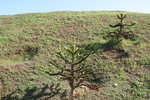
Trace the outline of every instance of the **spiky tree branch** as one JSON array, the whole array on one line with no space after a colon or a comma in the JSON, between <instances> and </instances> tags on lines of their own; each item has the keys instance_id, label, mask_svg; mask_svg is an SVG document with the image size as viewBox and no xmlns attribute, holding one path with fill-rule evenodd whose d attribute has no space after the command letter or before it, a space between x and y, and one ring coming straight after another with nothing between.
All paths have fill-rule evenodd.
<instances>
[{"instance_id":1,"label":"spiky tree branch","mask_svg":"<svg viewBox=\"0 0 150 100\"><path fill-rule=\"evenodd\" d=\"M135 26L135 23L127 24L124 23L124 19L128 16L127 15L121 14L116 16L118 17L117 18L121 21L117 24L113 25L108 25L113 28L117 28L115 31L108 33L107 37L111 38L117 42L115 43L119 43L124 39L133 39L131 38L135 37L135 33L134 35L132 29L131 31L129 27L133 26L134 24Z\"/></svg>"},{"instance_id":2,"label":"spiky tree branch","mask_svg":"<svg viewBox=\"0 0 150 100\"><path fill-rule=\"evenodd\" d=\"M45 72L48 73L50 75L56 75L61 77L61 79L66 80L68 83L70 87L70 93L69 100L73 100L73 93L74 89L80 86L80 84L81 84L85 81L90 80L91 77L92 79L92 74L91 74L92 72L91 67L89 71L89 66L85 63L86 59L94 52L87 52L86 50L76 47L78 46L73 45L68 48L66 47L65 46L64 51L61 51L61 49L56 53L58 56L58 60L59 58L61 62L62 61L61 65L59 61L59 63L55 60L53 60L50 62L52 66L57 67L59 71L55 73Z\"/></svg>"}]
</instances>

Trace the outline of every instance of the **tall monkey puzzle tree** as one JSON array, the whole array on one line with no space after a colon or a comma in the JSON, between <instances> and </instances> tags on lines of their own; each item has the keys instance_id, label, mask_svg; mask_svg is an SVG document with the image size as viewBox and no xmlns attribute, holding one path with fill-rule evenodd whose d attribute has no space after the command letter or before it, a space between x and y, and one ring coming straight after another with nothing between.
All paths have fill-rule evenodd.
<instances>
[{"instance_id":1,"label":"tall monkey puzzle tree","mask_svg":"<svg viewBox=\"0 0 150 100\"><path fill-rule=\"evenodd\" d=\"M124 21L127 16L128 15L122 14L119 15L117 15L117 18L120 20L118 24L112 25L110 25L111 28L115 28L116 30L112 32L110 32L107 36L107 37L112 39L115 43L116 44L120 43L123 39L131 39L135 37L135 34L134 36L132 29L131 31L129 27L133 26L134 24L135 26L135 23L127 24L124 23Z\"/></svg>"},{"instance_id":2,"label":"tall monkey puzzle tree","mask_svg":"<svg viewBox=\"0 0 150 100\"><path fill-rule=\"evenodd\" d=\"M56 54L57 54L57 60L53 60L49 63L55 67L58 68L59 71L56 73L51 74L50 72L46 72L50 75L56 75L60 76L62 80L66 80L68 82L70 89L69 96L69 100L73 100L73 93L74 89L75 89L81 85L84 81L89 81L87 80L92 79L92 74L93 70L92 70L91 66L90 66L86 63L86 59L93 53L91 52L89 52L83 49L79 48L74 45L70 46L69 48L65 47L64 50L64 51L59 50Z\"/></svg>"}]
</instances>

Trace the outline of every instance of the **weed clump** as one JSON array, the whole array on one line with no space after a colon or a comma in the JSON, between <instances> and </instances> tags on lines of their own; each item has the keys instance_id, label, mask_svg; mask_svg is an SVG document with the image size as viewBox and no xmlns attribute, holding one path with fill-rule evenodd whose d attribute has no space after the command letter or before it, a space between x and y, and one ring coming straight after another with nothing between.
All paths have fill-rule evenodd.
<instances>
[{"instance_id":1,"label":"weed clump","mask_svg":"<svg viewBox=\"0 0 150 100\"><path fill-rule=\"evenodd\" d=\"M20 54L23 54L25 58L29 59L30 61L35 55L36 57L39 53L39 47L37 46L31 46L29 45L23 48L25 49L21 51Z\"/></svg>"},{"instance_id":2,"label":"weed clump","mask_svg":"<svg viewBox=\"0 0 150 100\"><path fill-rule=\"evenodd\" d=\"M131 57L132 53L130 50L123 50L122 54L120 54L124 57Z\"/></svg>"}]
</instances>

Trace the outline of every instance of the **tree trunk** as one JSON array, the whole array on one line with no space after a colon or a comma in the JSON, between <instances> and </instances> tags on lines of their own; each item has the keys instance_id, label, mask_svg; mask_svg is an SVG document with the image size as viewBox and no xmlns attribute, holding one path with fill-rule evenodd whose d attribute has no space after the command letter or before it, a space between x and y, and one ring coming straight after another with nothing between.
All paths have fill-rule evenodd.
<instances>
[{"instance_id":1,"label":"tree trunk","mask_svg":"<svg viewBox=\"0 0 150 100\"><path fill-rule=\"evenodd\" d=\"M74 90L72 86L70 92L69 96L69 100L73 100L73 92Z\"/></svg>"}]
</instances>

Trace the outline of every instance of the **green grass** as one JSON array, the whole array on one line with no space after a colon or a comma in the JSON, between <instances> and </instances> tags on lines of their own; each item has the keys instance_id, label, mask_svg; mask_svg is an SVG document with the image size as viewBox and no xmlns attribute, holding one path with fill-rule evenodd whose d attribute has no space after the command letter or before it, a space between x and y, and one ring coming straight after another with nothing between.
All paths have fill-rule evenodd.
<instances>
[{"instance_id":1,"label":"green grass","mask_svg":"<svg viewBox=\"0 0 150 100\"><path fill-rule=\"evenodd\" d=\"M91 11L73 12L69 11L67 12L61 12L39 13L21 14L17 15L5 16L0 16L0 97L4 97L17 89L21 90L14 94L13 93L13 97L19 98L23 97L27 88L31 88L35 86L38 88L40 88L47 84L51 85L52 82L59 83L61 80L58 79L58 77L51 77L46 74L42 71L41 67L47 68L52 57L54 57L56 51L58 47L64 46L73 43L85 47L86 45L88 50L99 50L89 58L89 63L94 67L109 74L109 78L106 83L100 84L100 92L93 91L85 97L77 98L75 99L80 100L97 100L98 98L102 98L102 100L148 100L150 97L149 91L150 71L150 33L150 14L135 13L129 12L121 12L113 11L115 12L105 11ZM108 41L103 38L106 34L112 30L108 25L117 23L116 15L121 13L127 14L126 22L129 23L134 22L137 24L131 28L137 36L138 34L138 38L126 41L123 41L124 49L127 50L123 53L113 50L107 50L109 44L105 45ZM27 52L26 49L27 46L33 47L39 47L38 55L33 55ZM69 88L66 83L61 83L60 87L64 90ZM55 100L59 99L59 94L55 97ZM122 55L130 56L128 57L122 57ZM11 100L11 98L7 99Z\"/></svg>"}]
</instances>

